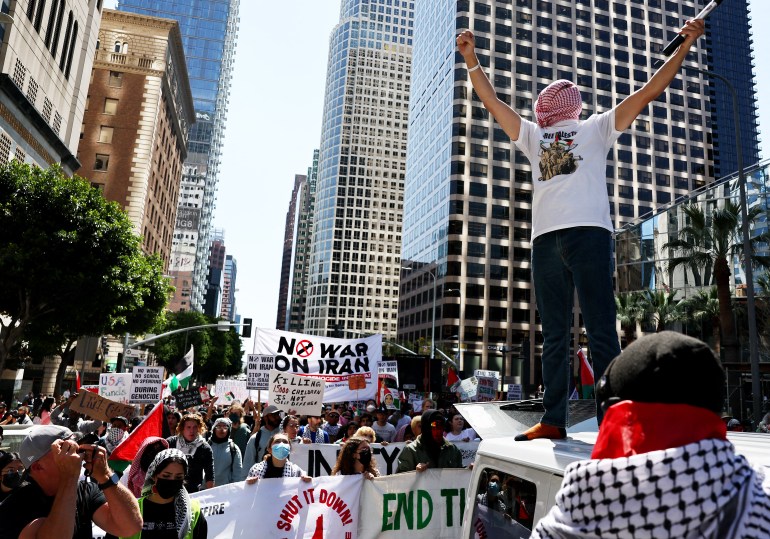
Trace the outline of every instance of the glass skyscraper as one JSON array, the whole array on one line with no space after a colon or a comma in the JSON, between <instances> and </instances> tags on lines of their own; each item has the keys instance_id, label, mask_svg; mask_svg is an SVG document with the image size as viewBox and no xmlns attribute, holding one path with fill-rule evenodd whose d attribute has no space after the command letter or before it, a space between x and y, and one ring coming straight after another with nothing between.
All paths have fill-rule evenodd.
<instances>
[{"instance_id":1,"label":"glass skyscraper","mask_svg":"<svg viewBox=\"0 0 770 539\"><path fill-rule=\"evenodd\" d=\"M411 62L414 0L342 0L339 23L332 32L328 60L326 90L319 161L311 256L304 332L312 334L331 334L382 333L386 339L396 336L404 176L406 167L406 145Z\"/></svg>"},{"instance_id":2,"label":"glass skyscraper","mask_svg":"<svg viewBox=\"0 0 770 539\"><path fill-rule=\"evenodd\" d=\"M238 29L239 0L169 0L162 2L154 0L120 0L118 10L173 19L179 22L196 114L196 121L189 133L188 157L185 163L179 200L177 225L174 234L170 272L176 291L170 306L173 310L191 310L202 311L205 297L214 205L217 188L221 154Z\"/></svg>"}]
</instances>

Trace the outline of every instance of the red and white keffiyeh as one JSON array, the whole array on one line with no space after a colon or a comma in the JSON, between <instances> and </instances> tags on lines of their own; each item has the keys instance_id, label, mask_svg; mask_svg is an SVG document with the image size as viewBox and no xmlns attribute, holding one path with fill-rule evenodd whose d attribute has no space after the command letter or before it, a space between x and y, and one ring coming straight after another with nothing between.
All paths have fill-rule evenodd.
<instances>
[{"instance_id":1,"label":"red and white keffiyeh","mask_svg":"<svg viewBox=\"0 0 770 539\"><path fill-rule=\"evenodd\" d=\"M537 122L540 127L547 127L560 121L573 119L575 120L579 119L582 109L582 100L580 92L576 85L570 81L564 79L555 81L542 90L538 96L535 106L535 111Z\"/></svg>"}]
</instances>

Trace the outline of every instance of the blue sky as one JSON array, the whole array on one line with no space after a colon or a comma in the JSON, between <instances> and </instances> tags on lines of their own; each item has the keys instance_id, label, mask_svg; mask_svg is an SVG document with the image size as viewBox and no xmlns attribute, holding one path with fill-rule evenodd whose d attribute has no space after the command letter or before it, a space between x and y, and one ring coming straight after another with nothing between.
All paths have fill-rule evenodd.
<instances>
[{"instance_id":1,"label":"blue sky","mask_svg":"<svg viewBox=\"0 0 770 539\"><path fill-rule=\"evenodd\" d=\"M329 35L339 18L339 0L293 0L289 2L241 0L240 28L215 217L215 226L225 229L226 251L238 260L236 307L241 316L254 318L255 327L271 327L275 326L285 218L295 174L305 174L320 140ZM760 130L770 139L770 33L757 31L761 21L770 22L770 0L751 0L760 123ZM770 157L769 143L763 143L763 157ZM251 352L251 342L247 342L247 351ZM729 9L729 1L720 9Z\"/></svg>"}]
</instances>

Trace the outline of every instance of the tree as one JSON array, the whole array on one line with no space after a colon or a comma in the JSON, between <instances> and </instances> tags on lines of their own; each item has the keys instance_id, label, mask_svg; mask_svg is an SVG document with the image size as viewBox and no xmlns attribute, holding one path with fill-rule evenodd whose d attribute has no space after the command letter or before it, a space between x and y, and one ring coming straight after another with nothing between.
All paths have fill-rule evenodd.
<instances>
[{"instance_id":1,"label":"tree","mask_svg":"<svg viewBox=\"0 0 770 539\"><path fill-rule=\"evenodd\" d=\"M191 344L194 348L194 358L193 377L202 383L214 383L219 375L230 376L239 374L243 371L241 340L239 334L232 328L224 333L215 328L206 328L177 334L156 341L153 351L159 364L169 369L188 351ZM186 312L167 313L163 321L152 330L159 334L178 329L216 323L216 319L197 312L185 311Z\"/></svg>"},{"instance_id":2,"label":"tree","mask_svg":"<svg viewBox=\"0 0 770 539\"><path fill-rule=\"evenodd\" d=\"M720 309L718 295L716 287L712 287L707 290L701 290L695 295L682 301L683 306L690 314L695 321L704 324L709 324L714 340L714 351L720 356L721 345L720 326Z\"/></svg>"},{"instance_id":3,"label":"tree","mask_svg":"<svg viewBox=\"0 0 770 539\"><path fill-rule=\"evenodd\" d=\"M132 222L118 204L106 201L98 190L79 177L67 178L59 167L44 169L15 162L0 168L0 312L7 320L0 318L0 373L19 342L27 341L41 352L51 353L82 335L146 331L155 324L167 302L169 286L163 275L162 262L158 256L142 254L139 236L134 234Z\"/></svg>"},{"instance_id":4,"label":"tree","mask_svg":"<svg viewBox=\"0 0 770 539\"><path fill-rule=\"evenodd\" d=\"M627 346L635 340L635 332L637 324L643 320L645 316L645 312L643 303L641 299L641 293L637 292L619 293L615 298L617 316L624 334L625 345Z\"/></svg>"},{"instance_id":5,"label":"tree","mask_svg":"<svg viewBox=\"0 0 770 539\"><path fill-rule=\"evenodd\" d=\"M671 323L682 319L682 310L675 299L677 292L658 291L646 290L640 297L640 303L644 313L651 316L656 324L656 332L664 331L667 325Z\"/></svg>"},{"instance_id":6,"label":"tree","mask_svg":"<svg viewBox=\"0 0 770 539\"><path fill-rule=\"evenodd\" d=\"M714 207L709 215L698 205L693 204L682 207L688 223L679 230L678 237L664 245L672 256L669 262L669 270L681 267L691 270L697 285L716 285L720 311L721 343L725 350L725 361L738 361L738 340L731 306L730 273L730 264L735 256L741 256L743 249L742 240L740 236L740 220L741 206L727 199L723 208ZM754 255L754 244L767 240L767 233L751 239L752 247L751 259L753 264L766 268L770 267L770 257ZM748 220L751 224L764 210L758 205L748 210Z\"/></svg>"}]
</instances>

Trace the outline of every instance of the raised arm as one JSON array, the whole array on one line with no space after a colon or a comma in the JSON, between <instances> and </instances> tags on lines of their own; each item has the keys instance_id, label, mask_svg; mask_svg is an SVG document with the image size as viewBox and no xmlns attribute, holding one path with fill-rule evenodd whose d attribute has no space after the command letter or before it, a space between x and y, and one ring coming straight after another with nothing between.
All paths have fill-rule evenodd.
<instances>
[{"instance_id":1,"label":"raised arm","mask_svg":"<svg viewBox=\"0 0 770 539\"><path fill-rule=\"evenodd\" d=\"M480 64L475 52L475 38L471 30L464 30L457 37L456 42L460 53L465 61L473 87L487 110L511 139L518 140L521 123L521 118L517 112L497 97L496 92L482 68L473 69Z\"/></svg>"},{"instance_id":2,"label":"raised arm","mask_svg":"<svg viewBox=\"0 0 770 539\"><path fill-rule=\"evenodd\" d=\"M625 99L616 107L615 116L615 128L619 131L627 129L642 111L667 88L678 72L693 43L704 33L704 21L700 19L686 21L684 26L679 33L685 36L685 40L677 50L657 71L644 86Z\"/></svg>"}]
</instances>

